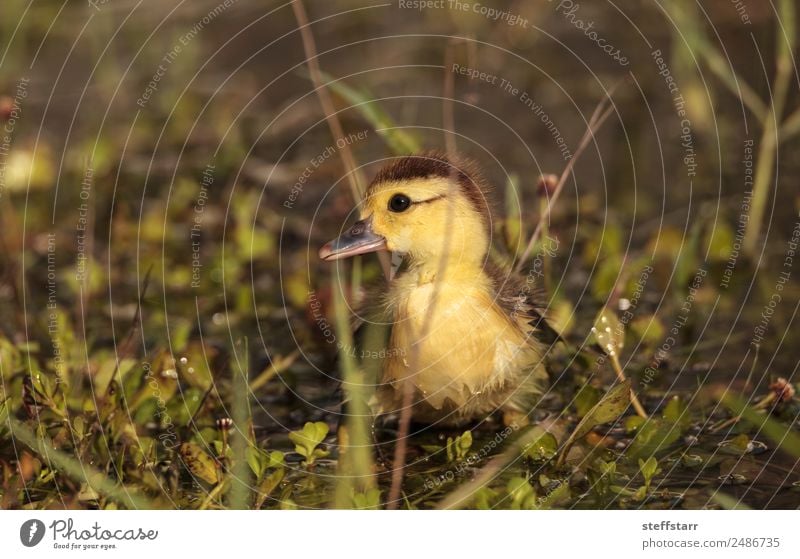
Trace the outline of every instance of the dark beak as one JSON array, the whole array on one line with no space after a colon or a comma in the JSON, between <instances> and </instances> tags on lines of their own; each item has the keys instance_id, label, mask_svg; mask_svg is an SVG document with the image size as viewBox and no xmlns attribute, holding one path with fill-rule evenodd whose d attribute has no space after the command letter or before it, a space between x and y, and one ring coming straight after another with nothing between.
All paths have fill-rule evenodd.
<instances>
[{"instance_id":1,"label":"dark beak","mask_svg":"<svg viewBox=\"0 0 800 559\"><path fill-rule=\"evenodd\" d=\"M329 261L345 258L356 255L383 250L386 250L386 242L385 238L374 233L372 226L372 216L357 222L347 231L337 238L325 244L319 251L319 256L322 260Z\"/></svg>"}]
</instances>

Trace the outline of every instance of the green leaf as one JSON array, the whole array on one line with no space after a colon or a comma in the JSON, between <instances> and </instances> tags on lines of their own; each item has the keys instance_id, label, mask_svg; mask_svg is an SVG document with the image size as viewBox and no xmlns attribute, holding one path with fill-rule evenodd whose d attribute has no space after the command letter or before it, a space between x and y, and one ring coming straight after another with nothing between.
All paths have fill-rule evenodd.
<instances>
[{"instance_id":1,"label":"green leaf","mask_svg":"<svg viewBox=\"0 0 800 559\"><path fill-rule=\"evenodd\" d=\"M596 342L608 356L618 356L624 345L624 327L617 317L615 313L606 307L604 307L597 316L592 329L592 333Z\"/></svg>"},{"instance_id":2,"label":"green leaf","mask_svg":"<svg viewBox=\"0 0 800 559\"><path fill-rule=\"evenodd\" d=\"M473 499L474 507L478 510L491 510L493 502L498 495L497 492L488 487L482 487L473 494Z\"/></svg>"},{"instance_id":3,"label":"green leaf","mask_svg":"<svg viewBox=\"0 0 800 559\"><path fill-rule=\"evenodd\" d=\"M457 439L458 449L462 458L466 456L472 446L473 440L472 436L471 431L467 430Z\"/></svg>"},{"instance_id":4,"label":"green leaf","mask_svg":"<svg viewBox=\"0 0 800 559\"><path fill-rule=\"evenodd\" d=\"M8 399L0 401L0 435L5 435L6 421L10 414L8 404Z\"/></svg>"},{"instance_id":5,"label":"green leaf","mask_svg":"<svg viewBox=\"0 0 800 559\"><path fill-rule=\"evenodd\" d=\"M682 465L689 468L695 468L702 467L704 463L703 459L700 455L684 453L680 458Z\"/></svg>"},{"instance_id":6,"label":"green leaf","mask_svg":"<svg viewBox=\"0 0 800 559\"><path fill-rule=\"evenodd\" d=\"M97 393L105 394L111 381L113 380L115 373L119 379L124 379L127 374L133 369L136 364L136 360L129 358L123 358L118 360L114 357L110 357L104 359L99 365L97 371L93 377L93 382L94 388Z\"/></svg>"},{"instance_id":7,"label":"green leaf","mask_svg":"<svg viewBox=\"0 0 800 559\"><path fill-rule=\"evenodd\" d=\"M648 487L645 485L639 487L631 497L635 501L639 502L644 500L647 494Z\"/></svg>"},{"instance_id":8,"label":"green leaf","mask_svg":"<svg viewBox=\"0 0 800 559\"><path fill-rule=\"evenodd\" d=\"M568 480L557 480L554 482L556 484L554 488L549 491L546 495L540 498L536 504L538 509L547 510L558 505L563 504L569 500L570 496L570 488Z\"/></svg>"},{"instance_id":9,"label":"green leaf","mask_svg":"<svg viewBox=\"0 0 800 559\"><path fill-rule=\"evenodd\" d=\"M534 460L548 460L554 457L557 453L558 443L554 435L548 432L543 432L540 437L535 440L524 449L525 455Z\"/></svg>"},{"instance_id":10,"label":"green leaf","mask_svg":"<svg viewBox=\"0 0 800 559\"><path fill-rule=\"evenodd\" d=\"M651 418L646 421L640 428L635 439L629 448L628 454L634 458L643 458L652 456L663 449L671 445L680 438L682 431L681 425L660 419Z\"/></svg>"},{"instance_id":11,"label":"green leaf","mask_svg":"<svg viewBox=\"0 0 800 559\"><path fill-rule=\"evenodd\" d=\"M661 344L666 336L666 329L660 319L655 315L644 315L634 318L629 325L629 329L634 339L647 348L653 349Z\"/></svg>"},{"instance_id":12,"label":"green leaf","mask_svg":"<svg viewBox=\"0 0 800 559\"><path fill-rule=\"evenodd\" d=\"M306 465L310 465L314 463L316 459L328 456L329 452L321 449L317 448L327 435L329 431L328 425L323 422L307 422L304 426L302 430L289 433L290 440L295 444L295 451L305 458Z\"/></svg>"},{"instance_id":13,"label":"green leaf","mask_svg":"<svg viewBox=\"0 0 800 559\"><path fill-rule=\"evenodd\" d=\"M637 415L635 416L630 416L625 419L625 428L627 433L635 433L646 423L647 419L646 419Z\"/></svg>"},{"instance_id":14,"label":"green leaf","mask_svg":"<svg viewBox=\"0 0 800 559\"><path fill-rule=\"evenodd\" d=\"M380 503L380 497L381 493L379 489L375 488L372 488L362 493L353 493L353 504L355 509L364 510L378 510Z\"/></svg>"},{"instance_id":15,"label":"green leaf","mask_svg":"<svg viewBox=\"0 0 800 559\"><path fill-rule=\"evenodd\" d=\"M562 459L558 462L563 462L570 447L579 439L583 437L591 431L596 426L613 421L620 417L630 405L630 382L626 381L615 386L584 416L566 442L562 451Z\"/></svg>"},{"instance_id":16,"label":"green leaf","mask_svg":"<svg viewBox=\"0 0 800 559\"><path fill-rule=\"evenodd\" d=\"M513 477L508 483L506 488L508 493L511 498L511 509L517 510L530 508L530 504L535 501L535 492L528 480L522 477Z\"/></svg>"},{"instance_id":17,"label":"green leaf","mask_svg":"<svg viewBox=\"0 0 800 559\"><path fill-rule=\"evenodd\" d=\"M625 382L617 385L608 392L586 415L577 426L570 439L577 439L586 435L596 426L613 421L622 415L628 407L630 403L630 382Z\"/></svg>"},{"instance_id":18,"label":"green leaf","mask_svg":"<svg viewBox=\"0 0 800 559\"><path fill-rule=\"evenodd\" d=\"M100 498L100 494L88 484L86 483L81 485L81 488L77 496L79 501L96 501Z\"/></svg>"},{"instance_id":19,"label":"green leaf","mask_svg":"<svg viewBox=\"0 0 800 559\"><path fill-rule=\"evenodd\" d=\"M641 472L647 486L649 486L654 476L658 474L661 471L658 465L658 461L652 456L645 460L640 458L638 461Z\"/></svg>"},{"instance_id":20,"label":"green leaf","mask_svg":"<svg viewBox=\"0 0 800 559\"><path fill-rule=\"evenodd\" d=\"M297 510L298 508L297 503L293 500L289 498L280 500L280 510Z\"/></svg>"},{"instance_id":21,"label":"green leaf","mask_svg":"<svg viewBox=\"0 0 800 559\"><path fill-rule=\"evenodd\" d=\"M470 431L465 431L463 434L454 438L450 437L447 438L446 449L448 462L463 460L467 455L471 447L473 440L472 435Z\"/></svg>"},{"instance_id":22,"label":"green leaf","mask_svg":"<svg viewBox=\"0 0 800 559\"><path fill-rule=\"evenodd\" d=\"M260 509L263 503L278 486L283 479L285 474L284 468L280 468L273 471L262 480L258 487L258 496L255 501L255 508Z\"/></svg>"},{"instance_id":23,"label":"green leaf","mask_svg":"<svg viewBox=\"0 0 800 559\"><path fill-rule=\"evenodd\" d=\"M717 262L723 262L728 260L734 245L734 232L728 223L723 220L717 220L713 228L709 228L706 234L706 242L708 249L709 260Z\"/></svg>"},{"instance_id":24,"label":"green leaf","mask_svg":"<svg viewBox=\"0 0 800 559\"><path fill-rule=\"evenodd\" d=\"M691 418L687 406L678 396L673 396L665 407L662 413L662 416L666 421L680 425L682 429L687 428L691 422Z\"/></svg>"},{"instance_id":25,"label":"green leaf","mask_svg":"<svg viewBox=\"0 0 800 559\"><path fill-rule=\"evenodd\" d=\"M606 462L598 457L591 465L587 472L587 476L590 482L591 491L594 495L602 500L611 491L615 491L614 481L617 476L616 471L617 461Z\"/></svg>"},{"instance_id":26,"label":"green leaf","mask_svg":"<svg viewBox=\"0 0 800 559\"><path fill-rule=\"evenodd\" d=\"M216 484L219 480L216 460L209 455L198 445L194 443L187 442L182 444L180 448L180 455L190 472L195 476L210 484Z\"/></svg>"},{"instance_id":27,"label":"green leaf","mask_svg":"<svg viewBox=\"0 0 800 559\"><path fill-rule=\"evenodd\" d=\"M255 191L240 194L232 198L231 214L235 217L233 236L237 255L241 262L247 262L270 256L275 251L275 240L272 232L264 228L257 219L259 208L258 202L260 194Z\"/></svg>"},{"instance_id":28,"label":"green leaf","mask_svg":"<svg viewBox=\"0 0 800 559\"><path fill-rule=\"evenodd\" d=\"M615 223L606 223L601 231L593 230L587 238L583 250L583 258L588 264L593 265L597 260L606 259L610 257L618 258L622 254L624 234L620 226Z\"/></svg>"},{"instance_id":29,"label":"green leaf","mask_svg":"<svg viewBox=\"0 0 800 559\"><path fill-rule=\"evenodd\" d=\"M577 394L575 395L573 403L576 409L578 417L583 417L601 400L602 394L600 390L587 383L582 385Z\"/></svg>"},{"instance_id":30,"label":"green leaf","mask_svg":"<svg viewBox=\"0 0 800 559\"><path fill-rule=\"evenodd\" d=\"M285 456L283 452L279 451L271 451L268 456L268 462L266 466L268 468L272 468L283 467L285 463Z\"/></svg>"},{"instance_id":31,"label":"green leaf","mask_svg":"<svg viewBox=\"0 0 800 559\"><path fill-rule=\"evenodd\" d=\"M266 458L263 452L252 446L248 446L245 452L246 460L253 473L256 477L256 479L260 479L262 474L266 468Z\"/></svg>"},{"instance_id":32,"label":"green leaf","mask_svg":"<svg viewBox=\"0 0 800 559\"><path fill-rule=\"evenodd\" d=\"M6 378L10 378L13 374L23 370L23 361L19 349L10 341L6 338L0 335L0 369Z\"/></svg>"}]
</instances>

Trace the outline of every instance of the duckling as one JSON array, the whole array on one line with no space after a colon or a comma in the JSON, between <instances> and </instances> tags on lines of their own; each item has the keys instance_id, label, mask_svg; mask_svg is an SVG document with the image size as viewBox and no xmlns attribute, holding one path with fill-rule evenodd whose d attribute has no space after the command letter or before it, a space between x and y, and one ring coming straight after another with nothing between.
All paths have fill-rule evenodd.
<instances>
[{"instance_id":1,"label":"duckling","mask_svg":"<svg viewBox=\"0 0 800 559\"><path fill-rule=\"evenodd\" d=\"M368 187L358 221L350 229L318 250L321 260L329 261L382 250L404 254L405 263L378 301L368 321L389 324L388 340L382 368L382 378L372 402L376 415L400 410L404 383L410 381L414 390L412 414L415 421L456 424L483 419L499 409L505 416L525 419L537 402L547 377L543 362L546 343L558 337L547 324L535 298L539 286L529 284L490 261L491 216L487 184L477 166L470 161L438 152L426 152L397 159L380 170Z\"/></svg>"}]
</instances>

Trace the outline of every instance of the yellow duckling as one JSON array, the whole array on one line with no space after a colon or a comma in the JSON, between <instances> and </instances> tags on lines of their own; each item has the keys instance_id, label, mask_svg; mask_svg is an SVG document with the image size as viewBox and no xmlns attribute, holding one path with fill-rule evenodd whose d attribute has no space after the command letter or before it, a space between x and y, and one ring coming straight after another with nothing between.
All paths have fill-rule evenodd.
<instances>
[{"instance_id":1,"label":"yellow duckling","mask_svg":"<svg viewBox=\"0 0 800 559\"><path fill-rule=\"evenodd\" d=\"M401 406L404 381L410 381L414 389L412 414L415 420L457 423L472 419L484 419L497 409L514 418L527 415L535 404L547 375L542 362L545 338L552 342L554 333L544 320L533 299L536 288L490 262L491 220L486 184L475 165L434 151L398 159L381 170L367 189L360 220L338 238L324 245L318 253L323 260L333 260L385 249L405 255L406 266L392 279L370 320L391 325L382 370L383 378L374 399L376 413L396 412Z\"/></svg>"}]
</instances>

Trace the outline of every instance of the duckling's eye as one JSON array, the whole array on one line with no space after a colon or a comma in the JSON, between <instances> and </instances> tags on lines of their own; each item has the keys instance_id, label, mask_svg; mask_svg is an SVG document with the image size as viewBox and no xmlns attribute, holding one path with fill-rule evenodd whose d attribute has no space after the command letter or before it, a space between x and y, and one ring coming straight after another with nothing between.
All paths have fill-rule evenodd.
<instances>
[{"instance_id":1,"label":"duckling's eye","mask_svg":"<svg viewBox=\"0 0 800 559\"><path fill-rule=\"evenodd\" d=\"M395 194L389 201L388 205L388 209L393 212L402 212L406 210L410 207L411 203L411 199L407 196L403 194Z\"/></svg>"}]
</instances>

